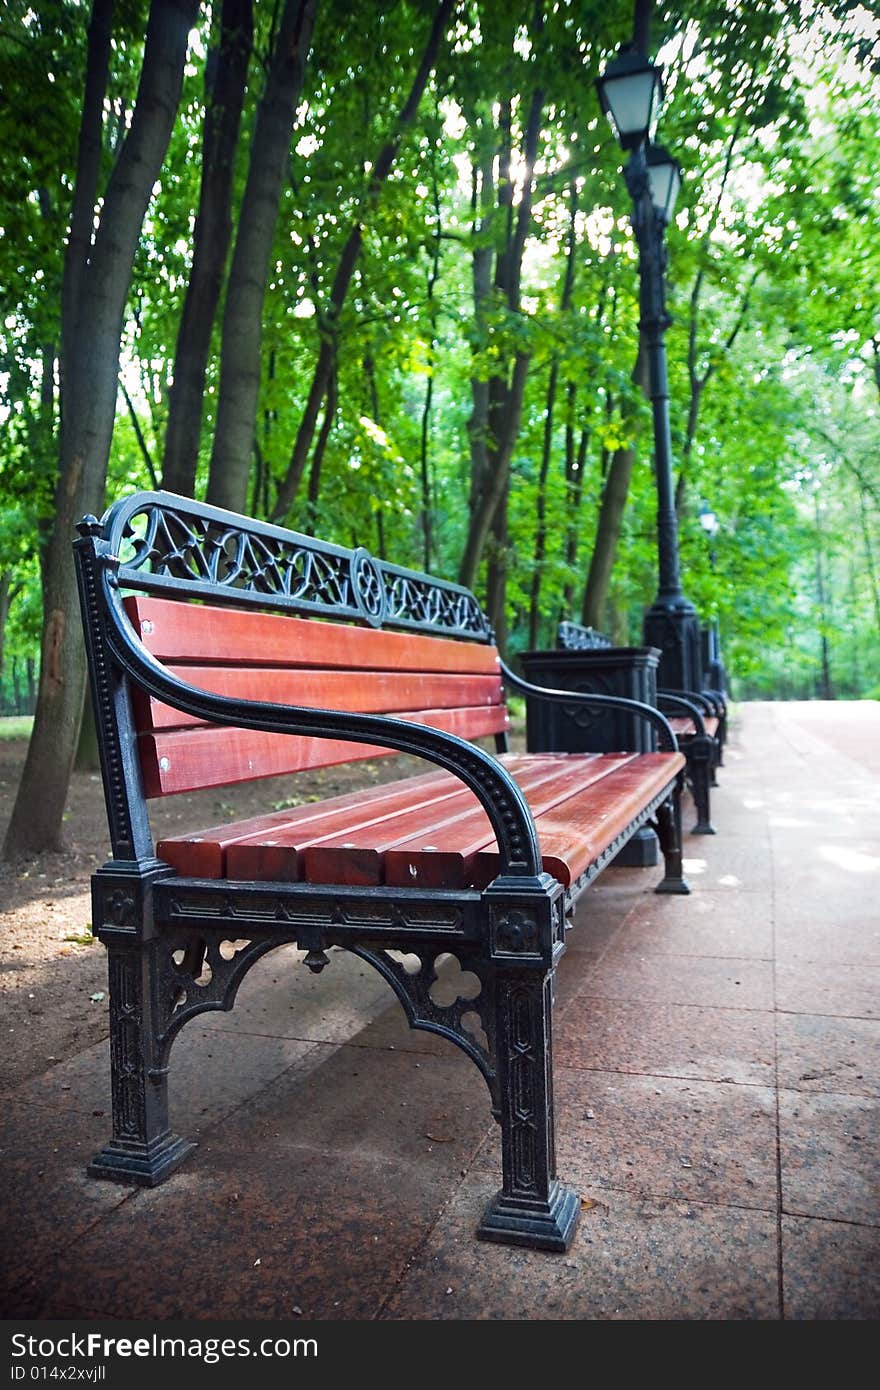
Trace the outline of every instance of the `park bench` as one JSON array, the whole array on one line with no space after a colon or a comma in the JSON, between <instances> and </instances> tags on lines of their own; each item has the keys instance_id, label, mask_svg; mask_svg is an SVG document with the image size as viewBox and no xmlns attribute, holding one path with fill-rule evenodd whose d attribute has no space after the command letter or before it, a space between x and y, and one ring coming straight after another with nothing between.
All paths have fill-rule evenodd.
<instances>
[{"instance_id":1,"label":"park bench","mask_svg":"<svg viewBox=\"0 0 880 1390\"><path fill-rule=\"evenodd\" d=\"M653 707L611 697L583 697L587 705L621 705L653 726L660 749L645 754L509 754L504 684L553 700L511 673L498 655L486 617L469 590L348 549L169 494L139 493L80 523L75 552L113 855L93 876L93 929L108 949L113 1134L88 1169L92 1176L151 1186L163 1181L195 1146L168 1128L167 1079L171 1045L184 1024L206 1010L229 1009L249 967L277 945L295 942L313 972L328 965L328 947L345 947L376 968L401 1002L412 1027L430 1030L460 1046L482 1072L501 1128L502 1183L477 1232L486 1239L561 1251L571 1240L579 1208L578 1195L555 1177L552 1084L551 1010L554 975L575 901L631 835L646 822L656 826L666 864L658 892L687 893L682 874L679 797L684 761L665 717ZM415 754L440 770L153 844L147 811L148 798L394 753ZM436 988L438 969L456 962L470 984L451 1005ZM469 740L488 737L495 740L495 754Z\"/></svg>"},{"instance_id":2,"label":"park bench","mask_svg":"<svg viewBox=\"0 0 880 1390\"><path fill-rule=\"evenodd\" d=\"M716 784L716 767L723 765L723 750L726 739L727 715L726 700L720 691L706 689L697 691L664 689L657 690L657 706L665 712L687 762L687 777L697 814L697 821L692 830L694 834L715 834L711 819L710 788ZM589 626L564 621L559 624L557 631L557 646L567 651L613 650L611 638Z\"/></svg>"}]
</instances>

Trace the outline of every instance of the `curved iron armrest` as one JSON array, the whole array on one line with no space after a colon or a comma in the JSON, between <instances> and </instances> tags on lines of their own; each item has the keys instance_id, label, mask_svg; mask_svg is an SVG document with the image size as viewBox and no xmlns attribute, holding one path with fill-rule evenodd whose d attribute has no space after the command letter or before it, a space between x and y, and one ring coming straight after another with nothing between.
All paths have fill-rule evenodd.
<instances>
[{"instance_id":1,"label":"curved iron armrest","mask_svg":"<svg viewBox=\"0 0 880 1390\"><path fill-rule=\"evenodd\" d=\"M647 721L658 731L661 750L678 752L677 739L664 715L656 707L621 696L600 695L587 692L571 691L535 685L518 676L502 660L500 664L502 675L506 683L528 696L553 701L564 701L567 705L575 704L587 707L619 709Z\"/></svg>"},{"instance_id":2,"label":"curved iron armrest","mask_svg":"<svg viewBox=\"0 0 880 1390\"><path fill-rule=\"evenodd\" d=\"M706 739L707 735L703 717L703 713L693 699L673 694L665 691L658 693L658 701L661 706L671 710L676 710L686 714L693 720L697 735Z\"/></svg>"},{"instance_id":3,"label":"curved iron armrest","mask_svg":"<svg viewBox=\"0 0 880 1390\"><path fill-rule=\"evenodd\" d=\"M458 776L477 796L488 816L498 843L501 862L499 877L538 878L543 868L534 820L520 788L500 762L485 751L451 733L387 716L282 705L259 701L241 701L196 688L178 679L147 651L127 620L114 572L118 562L99 541L97 548L101 588L107 619L107 642L112 658L133 682L152 696L188 714L213 723L271 732L379 745L421 757Z\"/></svg>"},{"instance_id":4,"label":"curved iron armrest","mask_svg":"<svg viewBox=\"0 0 880 1390\"><path fill-rule=\"evenodd\" d=\"M723 691L713 688L707 687L702 691L703 695L713 700L716 706L716 711L720 718L726 717L727 713L727 696Z\"/></svg>"},{"instance_id":5,"label":"curved iron armrest","mask_svg":"<svg viewBox=\"0 0 880 1390\"><path fill-rule=\"evenodd\" d=\"M718 716L720 712L715 701L708 692L702 691L682 690L664 687L657 690L658 698L673 697L679 700L685 700L696 706L704 713Z\"/></svg>"}]
</instances>

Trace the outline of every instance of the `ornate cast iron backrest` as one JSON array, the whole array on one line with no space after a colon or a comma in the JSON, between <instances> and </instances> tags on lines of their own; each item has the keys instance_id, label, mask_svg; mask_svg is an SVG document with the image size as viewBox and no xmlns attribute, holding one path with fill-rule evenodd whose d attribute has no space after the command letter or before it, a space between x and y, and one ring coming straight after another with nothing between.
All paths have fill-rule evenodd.
<instances>
[{"instance_id":1,"label":"ornate cast iron backrest","mask_svg":"<svg viewBox=\"0 0 880 1390\"><path fill-rule=\"evenodd\" d=\"M566 650L582 650L605 649L612 647L612 642L610 638L590 627L568 622L560 622L557 633L557 646Z\"/></svg>"},{"instance_id":2,"label":"ornate cast iron backrest","mask_svg":"<svg viewBox=\"0 0 880 1390\"><path fill-rule=\"evenodd\" d=\"M494 641L489 623L475 596L465 587L374 558L365 548L350 549L165 492L142 492L122 500L107 512L104 533L121 562L116 576L120 588L137 590L292 613L363 622L373 626L417 631L487 643Z\"/></svg>"}]
</instances>

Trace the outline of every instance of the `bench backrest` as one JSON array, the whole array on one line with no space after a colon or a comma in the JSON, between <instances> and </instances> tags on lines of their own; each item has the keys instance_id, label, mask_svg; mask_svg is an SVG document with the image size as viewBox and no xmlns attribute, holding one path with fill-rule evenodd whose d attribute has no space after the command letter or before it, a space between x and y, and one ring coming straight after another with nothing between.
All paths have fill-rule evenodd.
<instances>
[{"instance_id":1,"label":"bench backrest","mask_svg":"<svg viewBox=\"0 0 880 1390\"><path fill-rule=\"evenodd\" d=\"M108 619L129 622L149 652L187 685L242 701L253 700L318 709L393 715L470 738L505 734L509 721L502 690L500 661L485 614L473 594L462 586L376 559L362 548L350 549L167 493L142 493L123 500L85 531L100 533L115 557L115 589L125 595L121 618L110 603ZM135 736L146 795L156 796L390 754L392 750L334 739L270 733L203 722L131 686L131 715L104 701L101 714L129 725L120 729L122 746Z\"/></svg>"},{"instance_id":2,"label":"bench backrest","mask_svg":"<svg viewBox=\"0 0 880 1390\"><path fill-rule=\"evenodd\" d=\"M557 646L562 649L569 650L590 650L611 648L613 644L610 638L591 627L566 621L559 623L557 634Z\"/></svg>"},{"instance_id":3,"label":"bench backrest","mask_svg":"<svg viewBox=\"0 0 880 1390\"><path fill-rule=\"evenodd\" d=\"M321 621L133 595L124 606L145 647L179 678L196 687L239 699L348 711L393 714L470 738L503 733L508 725L496 647L422 635L380 631ZM206 724L134 689L133 703L145 792L150 797L392 754L394 750L322 738L307 738Z\"/></svg>"}]
</instances>

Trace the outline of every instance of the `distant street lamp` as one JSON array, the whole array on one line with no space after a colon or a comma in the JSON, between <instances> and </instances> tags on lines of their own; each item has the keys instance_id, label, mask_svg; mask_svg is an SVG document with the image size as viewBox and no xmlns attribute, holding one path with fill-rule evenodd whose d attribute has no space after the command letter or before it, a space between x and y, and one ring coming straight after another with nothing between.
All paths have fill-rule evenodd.
<instances>
[{"instance_id":1,"label":"distant street lamp","mask_svg":"<svg viewBox=\"0 0 880 1390\"><path fill-rule=\"evenodd\" d=\"M630 153L623 173L633 204L632 223L639 250L640 298L640 327L648 360L649 394L652 403L655 469L658 504L658 594L644 618L644 642L661 649L657 683L663 688L700 689L702 682L699 622L693 604L684 596L681 585L677 523L674 501L665 334L671 321L665 305L665 229L672 216L681 181L680 164L661 146L651 142L651 134L663 98L662 72L641 53L624 47L597 80L600 105L609 117L622 148Z\"/></svg>"}]
</instances>

